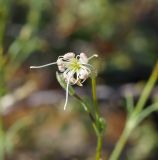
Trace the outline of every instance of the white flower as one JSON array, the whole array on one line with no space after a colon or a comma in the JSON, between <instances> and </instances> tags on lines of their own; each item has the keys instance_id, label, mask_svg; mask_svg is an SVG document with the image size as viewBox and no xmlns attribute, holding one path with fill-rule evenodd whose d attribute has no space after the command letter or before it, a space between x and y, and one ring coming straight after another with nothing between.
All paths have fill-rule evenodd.
<instances>
[{"instance_id":1,"label":"white flower","mask_svg":"<svg viewBox=\"0 0 158 160\"><path fill-rule=\"evenodd\" d=\"M67 85L66 86L66 98L64 108L65 111L67 104L68 101L69 85L73 85L76 84L80 86L82 86L82 83L90 76L93 71L93 66L88 63L91 58L95 57L99 56L97 55L96 54L88 58L85 53L80 53L80 55L74 56L76 55L72 52L69 52L62 56L59 56L56 62L55 62L40 66L32 66L29 68L41 68L55 64L57 64L59 70L63 75L63 77Z\"/></svg>"}]
</instances>

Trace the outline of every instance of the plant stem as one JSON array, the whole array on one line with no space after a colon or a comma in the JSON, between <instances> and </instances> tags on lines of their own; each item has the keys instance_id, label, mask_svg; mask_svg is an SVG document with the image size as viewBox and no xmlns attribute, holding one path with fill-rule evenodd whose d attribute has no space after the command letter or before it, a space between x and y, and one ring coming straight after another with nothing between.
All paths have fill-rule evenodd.
<instances>
[{"instance_id":1,"label":"plant stem","mask_svg":"<svg viewBox=\"0 0 158 160\"><path fill-rule=\"evenodd\" d=\"M158 62L157 62L149 79L146 85L145 86L145 87L142 93L136 106L135 111L136 114L140 112L141 112L141 111L143 108L153 88L157 80L158 76Z\"/></svg>"},{"instance_id":2,"label":"plant stem","mask_svg":"<svg viewBox=\"0 0 158 160\"><path fill-rule=\"evenodd\" d=\"M89 108L80 96L75 93L73 96L81 103L86 112L87 112L92 123L92 125L95 131L97 137L97 141L96 156L96 160L101 160L101 154L103 142L103 133L100 129L99 126L100 128L99 124L100 126L99 122L99 118L101 118L100 115L98 105L96 93L96 80L94 77L92 80L92 93L93 101L95 109L95 116L97 117L94 117L90 110L89 109Z\"/></svg>"},{"instance_id":3,"label":"plant stem","mask_svg":"<svg viewBox=\"0 0 158 160\"><path fill-rule=\"evenodd\" d=\"M157 102L155 103L154 103L149 106L140 113L137 121L137 125L140 123L148 116L153 112L158 111L158 102Z\"/></svg>"},{"instance_id":4,"label":"plant stem","mask_svg":"<svg viewBox=\"0 0 158 160\"><path fill-rule=\"evenodd\" d=\"M101 160L101 154L103 142L103 137L104 136L101 135L97 136L97 142L96 155L96 160Z\"/></svg>"},{"instance_id":5,"label":"plant stem","mask_svg":"<svg viewBox=\"0 0 158 160\"><path fill-rule=\"evenodd\" d=\"M88 107L80 96L76 94L74 94L74 96L81 104L85 110L87 112L92 123L92 125L97 135L99 134L99 133L98 129L96 125L96 121L93 115L89 110Z\"/></svg>"},{"instance_id":6,"label":"plant stem","mask_svg":"<svg viewBox=\"0 0 158 160\"><path fill-rule=\"evenodd\" d=\"M124 129L122 134L117 143L114 150L113 151L109 159L110 160L118 160L119 157L125 145L130 133L127 128L126 126L125 129Z\"/></svg>"},{"instance_id":7,"label":"plant stem","mask_svg":"<svg viewBox=\"0 0 158 160\"><path fill-rule=\"evenodd\" d=\"M151 110L145 110L147 111L142 113L145 113L141 115L142 108L143 109L148 98L155 84L158 77L158 61L155 66L152 73L147 83L144 88L144 89L141 95L135 108L130 116L127 120L126 125L123 132L114 149L111 155L109 160L118 160L119 157L126 143L129 136L133 129L134 128L138 125L141 120L153 110L155 110L155 107L151 108L149 109ZM141 114L140 120L138 117L140 116Z\"/></svg>"},{"instance_id":8,"label":"plant stem","mask_svg":"<svg viewBox=\"0 0 158 160\"><path fill-rule=\"evenodd\" d=\"M98 116L99 112L98 104L97 100L96 89L96 78L92 78L91 80L92 86L92 93L93 101L95 109L96 116Z\"/></svg>"},{"instance_id":9,"label":"plant stem","mask_svg":"<svg viewBox=\"0 0 158 160\"><path fill-rule=\"evenodd\" d=\"M101 118L99 109L98 104L96 92L96 77L94 77L91 79L92 89L92 93L93 101L95 109L96 120L96 124L98 132L96 132L97 137L97 141L96 156L96 160L101 160L101 156L103 141L103 131L102 133L99 129L99 125L98 122L99 118Z\"/></svg>"},{"instance_id":10,"label":"plant stem","mask_svg":"<svg viewBox=\"0 0 158 160\"><path fill-rule=\"evenodd\" d=\"M79 101L85 110L88 114L92 122L95 122L95 119L89 110L88 107L83 100L79 95L75 93L73 96Z\"/></svg>"}]
</instances>

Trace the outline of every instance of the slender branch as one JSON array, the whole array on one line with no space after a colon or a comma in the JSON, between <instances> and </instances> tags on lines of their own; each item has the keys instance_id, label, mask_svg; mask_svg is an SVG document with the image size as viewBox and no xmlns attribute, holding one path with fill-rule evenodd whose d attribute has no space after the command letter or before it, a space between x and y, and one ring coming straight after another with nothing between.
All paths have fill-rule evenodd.
<instances>
[{"instance_id":1,"label":"slender branch","mask_svg":"<svg viewBox=\"0 0 158 160\"><path fill-rule=\"evenodd\" d=\"M158 109L157 104L157 103L150 106L150 108L148 108L143 111L141 110L143 109L148 98L155 84L158 77L158 61L155 66L152 73L141 95L135 108L128 119L127 120L126 125L123 132L114 149L111 155L109 160L118 160L119 157L126 143L129 136L134 128L147 116L152 112Z\"/></svg>"},{"instance_id":2,"label":"slender branch","mask_svg":"<svg viewBox=\"0 0 158 160\"><path fill-rule=\"evenodd\" d=\"M79 95L75 94L74 93L74 97L78 100L79 100L82 105L87 113L88 113L90 119L92 123L92 125L95 131L97 138L97 143L96 156L96 160L100 160L101 158L101 154L103 141L103 137L102 132L101 134L98 128L97 123L97 122L93 115L92 114L89 110L87 106Z\"/></svg>"},{"instance_id":3,"label":"slender branch","mask_svg":"<svg viewBox=\"0 0 158 160\"><path fill-rule=\"evenodd\" d=\"M127 128L126 126L121 136L118 141L116 146L109 159L110 160L118 160L119 157L125 145L130 133L127 129Z\"/></svg>"},{"instance_id":4,"label":"slender branch","mask_svg":"<svg viewBox=\"0 0 158 160\"><path fill-rule=\"evenodd\" d=\"M131 93L126 93L125 99L126 97L126 103L128 114L129 116L131 114L134 108L134 99Z\"/></svg>"},{"instance_id":5,"label":"slender branch","mask_svg":"<svg viewBox=\"0 0 158 160\"><path fill-rule=\"evenodd\" d=\"M98 104L96 92L96 79L95 77L91 79L92 87L92 93L93 101L95 109L96 120L96 124L99 130L99 133L97 135L97 141L96 156L96 160L101 160L101 156L103 141L103 133L100 129L100 123L101 123L99 119L101 118L99 109Z\"/></svg>"},{"instance_id":6,"label":"slender branch","mask_svg":"<svg viewBox=\"0 0 158 160\"><path fill-rule=\"evenodd\" d=\"M99 110L97 98L96 91L96 78L92 78L91 80L92 86L92 93L93 101L95 109L96 116L98 117L99 113L100 115Z\"/></svg>"},{"instance_id":7,"label":"slender branch","mask_svg":"<svg viewBox=\"0 0 158 160\"><path fill-rule=\"evenodd\" d=\"M136 106L135 111L136 114L140 112L143 108L144 107L147 100L156 82L158 77L158 62L157 62L155 67L154 68L152 73L143 91L140 98L139 99L139 100Z\"/></svg>"},{"instance_id":8,"label":"slender branch","mask_svg":"<svg viewBox=\"0 0 158 160\"><path fill-rule=\"evenodd\" d=\"M99 137L98 135L97 143L96 156L96 160L101 160L101 154L103 142L103 138L101 134Z\"/></svg>"},{"instance_id":9,"label":"slender branch","mask_svg":"<svg viewBox=\"0 0 158 160\"><path fill-rule=\"evenodd\" d=\"M158 102L156 103L155 103L149 106L140 113L137 121L137 125L140 123L148 116L153 112L156 111L158 111Z\"/></svg>"},{"instance_id":10,"label":"slender branch","mask_svg":"<svg viewBox=\"0 0 158 160\"><path fill-rule=\"evenodd\" d=\"M90 111L89 111L88 107L80 96L75 93L73 96L79 101L85 110L87 112L92 123L92 125L96 133L98 134L99 131L98 130L96 125L96 121L94 117Z\"/></svg>"}]
</instances>

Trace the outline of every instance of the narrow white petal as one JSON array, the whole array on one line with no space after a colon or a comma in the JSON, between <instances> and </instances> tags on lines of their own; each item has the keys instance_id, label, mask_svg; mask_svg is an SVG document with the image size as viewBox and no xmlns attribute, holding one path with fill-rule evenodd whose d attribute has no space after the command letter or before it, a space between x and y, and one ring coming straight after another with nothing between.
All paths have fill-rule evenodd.
<instances>
[{"instance_id":1,"label":"narrow white petal","mask_svg":"<svg viewBox=\"0 0 158 160\"><path fill-rule=\"evenodd\" d=\"M44 64L46 65L36 66L30 66L30 69L41 68L42 68L52 65L57 64L57 62L51 62L53 63Z\"/></svg>"},{"instance_id":2,"label":"narrow white petal","mask_svg":"<svg viewBox=\"0 0 158 160\"><path fill-rule=\"evenodd\" d=\"M89 60L95 57L99 57L97 56L99 55L95 54L88 58L88 60Z\"/></svg>"},{"instance_id":3,"label":"narrow white petal","mask_svg":"<svg viewBox=\"0 0 158 160\"><path fill-rule=\"evenodd\" d=\"M68 100L69 88L69 86L71 75L68 79L67 85L66 88L66 97L64 106L64 110L66 110L66 108Z\"/></svg>"}]
</instances>

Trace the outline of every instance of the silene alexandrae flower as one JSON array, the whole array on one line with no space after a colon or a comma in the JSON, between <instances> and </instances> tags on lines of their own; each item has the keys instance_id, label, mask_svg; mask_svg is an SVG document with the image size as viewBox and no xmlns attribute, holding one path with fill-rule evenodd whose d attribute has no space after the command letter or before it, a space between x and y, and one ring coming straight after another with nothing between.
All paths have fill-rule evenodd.
<instances>
[{"instance_id":1,"label":"silene alexandrae flower","mask_svg":"<svg viewBox=\"0 0 158 160\"><path fill-rule=\"evenodd\" d=\"M79 55L75 55L73 52L69 52L62 56L59 56L56 62L54 62L39 66L32 66L30 67L31 69L36 68L41 68L52 65L57 64L58 68L62 75L64 80L66 83L66 98L64 108L65 111L67 105L68 99L69 89L69 85L75 85L82 86L82 84L86 79L95 74L96 74L94 67L90 64L89 65L89 60L90 60L95 57L97 57L99 56L95 54L88 58L85 53L80 53Z\"/></svg>"}]
</instances>

